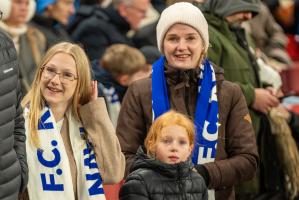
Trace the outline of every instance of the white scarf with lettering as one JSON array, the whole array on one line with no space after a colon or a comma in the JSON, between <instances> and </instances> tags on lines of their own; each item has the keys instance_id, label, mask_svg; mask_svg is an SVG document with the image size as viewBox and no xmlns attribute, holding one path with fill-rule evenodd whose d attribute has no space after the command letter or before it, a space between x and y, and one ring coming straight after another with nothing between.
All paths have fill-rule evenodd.
<instances>
[{"instance_id":1,"label":"white scarf with lettering","mask_svg":"<svg viewBox=\"0 0 299 200\"><path fill-rule=\"evenodd\" d=\"M29 176L28 191L30 200L75 200L75 198L71 174L70 165L59 128L58 128L51 110L47 107L45 107L42 112L38 127L38 135L40 143L40 149L31 144L31 140L28 127L28 118L29 110L25 109L24 115L25 119L26 137L27 135L26 148L27 158L29 170ZM83 139L84 129L80 122L77 121L72 115L70 111L67 111L67 116L69 127L70 140L76 164L77 164L77 199L82 200L105 200L105 197L101 178L95 158L95 154L90 143Z\"/></svg>"}]
</instances>

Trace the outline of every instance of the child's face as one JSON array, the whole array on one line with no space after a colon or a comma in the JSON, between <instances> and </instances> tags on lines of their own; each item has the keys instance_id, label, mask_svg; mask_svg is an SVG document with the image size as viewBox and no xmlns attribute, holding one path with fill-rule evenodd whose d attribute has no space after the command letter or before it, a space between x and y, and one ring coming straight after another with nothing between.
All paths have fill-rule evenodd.
<instances>
[{"instance_id":1,"label":"child's face","mask_svg":"<svg viewBox=\"0 0 299 200\"><path fill-rule=\"evenodd\" d=\"M162 162L169 164L173 164L186 161L190 155L192 150L192 147L189 140L188 135L185 129L181 126L175 125L170 125L172 126L167 126L163 128L161 132L161 136L158 139L155 146L155 150L156 158Z\"/></svg>"}]
</instances>

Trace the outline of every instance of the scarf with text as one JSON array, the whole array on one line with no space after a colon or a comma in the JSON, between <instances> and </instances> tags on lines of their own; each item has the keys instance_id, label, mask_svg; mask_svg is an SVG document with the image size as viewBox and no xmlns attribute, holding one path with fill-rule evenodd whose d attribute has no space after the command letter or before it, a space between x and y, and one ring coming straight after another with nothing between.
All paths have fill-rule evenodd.
<instances>
[{"instance_id":1,"label":"scarf with text","mask_svg":"<svg viewBox=\"0 0 299 200\"><path fill-rule=\"evenodd\" d=\"M28 132L28 117L29 111L27 108L24 113L25 119L26 135L28 139L26 141L26 148L29 171L28 191L30 200L66 200L73 200L77 199L84 200L105 200L105 197L101 178L95 158L95 154L91 145L91 143L83 139L84 131L83 125L73 117L70 111L68 111L66 116L69 126L69 136L76 164L77 172L77 198L75 198L69 161L60 132L55 121L53 114L49 107L44 107L38 126L38 135L40 143L40 148L36 148L30 141L31 140L30 135Z\"/></svg>"},{"instance_id":2,"label":"scarf with text","mask_svg":"<svg viewBox=\"0 0 299 200\"><path fill-rule=\"evenodd\" d=\"M216 156L217 141L218 135L218 106L216 86L216 79L214 70L208 60L206 59L201 67L202 71L198 80L198 90L194 123L196 130L196 138L194 147L193 151L192 160L194 164L202 164L214 161ZM165 57L161 57L160 59L153 64L152 83L152 106L153 120L157 118L164 113L170 110L170 104L168 96L167 84L165 78L164 69Z\"/></svg>"}]
</instances>

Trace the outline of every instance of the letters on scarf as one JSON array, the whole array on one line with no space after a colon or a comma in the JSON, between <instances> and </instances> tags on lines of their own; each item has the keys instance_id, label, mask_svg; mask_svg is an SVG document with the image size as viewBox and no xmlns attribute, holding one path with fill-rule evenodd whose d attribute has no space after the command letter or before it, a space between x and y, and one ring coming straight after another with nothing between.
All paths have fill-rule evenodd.
<instances>
[{"instance_id":1,"label":"letters on scarf","mask_svg":"<svg viewBox=\"0 0 299 200\"><path fill-rule=\"evenodd\" d=\"M203 65L201 65L202 71L199 78L198 83L198 90L194 123L196 128L196 140L193 152L192 160L194 164L202 164L214 161L216 156L217 143L218 133L218 104L216 90L216 78L214 70L208 60L206 59ZM164 113L170 110L170 104L168 96L167 85L165 77L164 69L165 57L161 57L160 59L153 64L152 83L152 107L153 119L155 119Z\"/></svg>"},{"instance_id":2,"label":"letters on scarf","mask_svg":"<svg viewBox=\"0 0 299 200\"><path fill-rule=\"evenodd\" d=\"M72 178L70 169L70 165L64 145L61 135L51 111L48 107L45 107L42 112L38 127L38 135L40 142L40 148L38 149L30 143L31 138L28 132L28 108L25 112L25 122L27 139L26 144L27 157L29 170L29 176L28 191L30 200L66 200L64 199L75 200ZM84 133L84 129L80 123L75 119L73 117L70 111L67 114L70 138L72 148L77 167L77 195L79 200L105 200L105 197L101 178L95 158L95 154L90 143L81 138Z\"/></svg>"}]
</instances>

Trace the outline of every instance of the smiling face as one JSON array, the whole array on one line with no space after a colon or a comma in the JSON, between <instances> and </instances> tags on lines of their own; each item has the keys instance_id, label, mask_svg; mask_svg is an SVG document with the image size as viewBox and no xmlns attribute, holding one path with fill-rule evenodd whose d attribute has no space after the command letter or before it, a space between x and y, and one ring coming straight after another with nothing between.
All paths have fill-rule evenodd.
<instances>
[{"instance_id":1,"label":"smiling face","mask_svg":"<svg viewBox=\"0 0 299 200\"><path fill-rule=\"evenodd\" d=\"M161 134L156 143L154 153L155 151L156 158L162 162L169 164L173 164L186 161L190 155L192 151L192 146L190 143L186 129L184 127L177 125L171 125L164 127L161 132Z\"/></svg>"},{"instance_id":2,"label":"smiling face","mask_svg":"<svg viewBox=\"0 0 299 200\"><path fill-rule=\"evenodd\" d=\"M202 39L199 33L195 29L190 26L183 24L175 24L168 30L163 41L163 51L169 65L169 66L180 69L190 69L198 67L201 60L203 56L203 50L204 48Z\"/></svg>"},{"instance_id":3,"label":"smiling face","mask_svg":"<svg viewBox=\"0 0 299 200\"><path fill-rule=\"evenodd\" d=\"M42 72L41 79L41 92L48 105L51 107L55 107L59 106L68 107L74 95L75 90L77 86L77 79L71 80L67 80L67 76L78 77L77 72L76 65L75 61L72 56L66 53L57 53L45 64Z\"/></svg>"}]
</instances>

